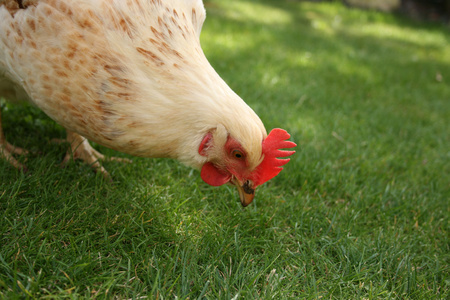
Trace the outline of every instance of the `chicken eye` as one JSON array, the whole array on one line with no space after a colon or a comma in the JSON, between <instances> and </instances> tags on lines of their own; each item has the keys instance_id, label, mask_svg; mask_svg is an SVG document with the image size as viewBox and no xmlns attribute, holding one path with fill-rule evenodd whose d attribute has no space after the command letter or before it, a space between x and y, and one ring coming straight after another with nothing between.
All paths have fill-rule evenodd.
<instances>
[{"instance_id":1,"label":"chicken eye","mask_svg":"<svg viewBox=\"0 0 450 300\"><path fill-rule=\"evenodd\" d=\"M238 159L242 159L244 158L244 154L239 150L233 150L232 152L232 156Z\"/></svg>"}]
</instances>

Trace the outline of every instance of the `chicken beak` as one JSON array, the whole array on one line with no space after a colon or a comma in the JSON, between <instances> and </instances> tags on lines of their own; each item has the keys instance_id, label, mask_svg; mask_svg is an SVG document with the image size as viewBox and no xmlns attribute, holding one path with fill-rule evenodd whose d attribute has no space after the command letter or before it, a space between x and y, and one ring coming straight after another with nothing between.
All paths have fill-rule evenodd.
<instances>
[{"instance_id":1,"label":"chicken beak","mask_svg":"<svg viewBox=\"0 0 450 300\"><path fill-rule=\"evenodd\" d=\"M243 207L245 207L249 205L253 200L255 195L255 189L251 187L249 180L242 184L240 181L233 177L232 182L236 186L238 190L241 203Z\"/></svg>"}]
</instances>

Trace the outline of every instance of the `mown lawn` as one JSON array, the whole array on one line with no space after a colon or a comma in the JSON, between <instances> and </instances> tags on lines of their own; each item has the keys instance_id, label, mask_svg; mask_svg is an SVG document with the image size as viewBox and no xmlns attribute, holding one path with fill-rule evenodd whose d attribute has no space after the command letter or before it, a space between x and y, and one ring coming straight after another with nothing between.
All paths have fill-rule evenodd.
<instances>
[{"instance_id":1,"label":"mown lawn","mask_svg":"<svg viewBox=\"0 0 450 300\"><path fill-rule=\"evenodd\" d=\"M211 0L206 3L208 15L202 35L202 45L211 63L236 92L258 113L268 129L278 127L287 129L298 146L296 154L280 175L260 188L252 205L242 210L233 187L212 188L201 181L199 173L170 160L133 158L133 164L103 163L115 180L112 185L78 161L63 169L59 166L67 146L51 144L51 138L64 137L64 131L33 107L3 104L3 121L5 133L10 142L34 151L25 161L30 171L24 175L0 160L0 298L96 298L203 299L446 299L450 298L450 190L450 30L442 25L417 23L396 16L347 8L337 3L313 3L288 0L268 1L229 1ZM97 147L107 155L126 156L102 147Z\"/></svg>"}]
</instances>

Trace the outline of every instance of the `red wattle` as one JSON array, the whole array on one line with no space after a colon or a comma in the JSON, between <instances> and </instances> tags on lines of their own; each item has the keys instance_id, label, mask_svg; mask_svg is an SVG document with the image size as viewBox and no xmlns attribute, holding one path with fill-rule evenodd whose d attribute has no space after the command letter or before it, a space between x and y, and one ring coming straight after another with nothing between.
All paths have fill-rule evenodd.
<instances>
[{"instance_id":1,"label":"red wattle","mask_svg":"<svg viewBox=\"0 0 450 300\"><path fill-rule=\"evenodd\" d=\"M220 170L210 162L206 162L203 166L201 170L201 177L204 182L212 186L219 186L224 184L230 181L231 177L231 174L224 173L224 172Z\"/></svg>"}]
</instances>

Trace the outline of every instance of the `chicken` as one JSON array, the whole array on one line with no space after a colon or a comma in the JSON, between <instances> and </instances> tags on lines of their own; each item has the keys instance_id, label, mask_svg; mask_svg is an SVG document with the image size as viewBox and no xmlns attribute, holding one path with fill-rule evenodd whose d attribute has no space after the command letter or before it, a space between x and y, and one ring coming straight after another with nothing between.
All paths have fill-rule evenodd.
<instances>
[{"instance_id":1,"label":"chicken","mask_svg":"<svg viewBox=\"0 0 450 300\"><path fill-rule=\"evenodd\" d=\"M201 48L199 38L205 15L202 0L0 0L0 92L12 99L12 95L27 95L30 101L67 130L67 137L74 157L80 158L106 174L97 160L105 158L90 146L87 139L110 148L139 157L161 157L174 158L187 165L199 169L201 177L209 185L218 186L228 183L237 186L243 207L250 204L254 198L255 188L277 175L289 159L279 159L295 152L279 149L296 147L295 143L286 140L291 136L283 129L273 129L268 136L261 120L247 104L231 90L210 65ZM0 126L0 155L16 167L24 168L12 154L24 154L25 150L7 144Z\"/></svg>"}]
</instances>

